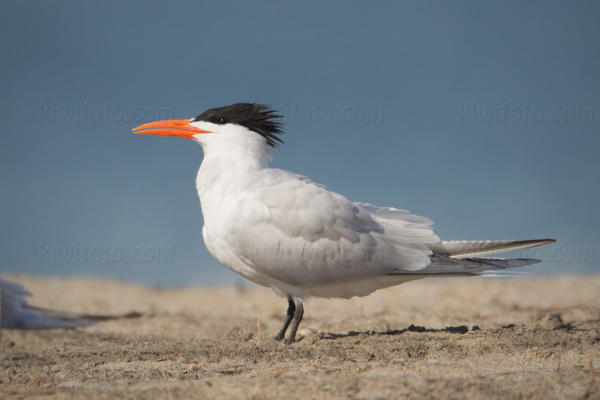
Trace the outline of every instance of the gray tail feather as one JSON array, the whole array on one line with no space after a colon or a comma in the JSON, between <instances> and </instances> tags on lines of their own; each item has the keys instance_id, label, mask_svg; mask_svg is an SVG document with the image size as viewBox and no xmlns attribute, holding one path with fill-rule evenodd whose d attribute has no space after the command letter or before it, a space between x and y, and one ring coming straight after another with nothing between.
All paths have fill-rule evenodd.
<instances>
[{"instance_id":1,"label":"gray tail feather","mask_svg":"<svg viewBox=\"0 0 600 400\"><path fill-rule=\"evenodd\" d=\"M525 258L516 258L512 259L500 258L470 258L455 260L439 256L433 258L431 264L421 270L415 271L407 271L406 274L427 276L432 275L476 275L486 271L494 270L495 271L504 269L529 265L541 262L539 259ZM399 275L398 272L393 275Z\"/></svg>"},{"instance_id":2,"label":"gray tail feather","mask_svg":"<svg viewBox=\"0 0 600 400\"><path fill-rule=\"evenodd\" d=\"M485 271L501 270L509 268L524 266L542 262L538 259L528 258L499 258L481 257L487 255L530 248L555 242L555 239L536 239L532 240L498 240L476 241L449 241L437 243L431 247L434 252L431 264L418 272L420 273L476 275Z\"/></svg>"},{"instance_id":3,"label":"gray tail feather","mask_svg":"<svg viewBox=\"0 0 600 400\"><path fill-rule=\"evenodd\" d=\"M455 259L464 259L519 250L535 247L556 242L554 239L535 239L533 240L489 240L467 241L442 241L437 243L429 244L429 246L435 255L443 256Z\"/></svg>"},{"instance_id":4,"label":"gray tail feather","mask_svg":"<svg viewBox=\"0 0 600 400\"><path fill-rule=\"evenodd\" d=\"M527 258L484 258L479 256L530 248L555 242L555 239L539 239L535 240L507 240L485 241L446 241L428 245L433 252L431 263L421 270L413 271L398 271L390 275L412 275L416 277L470 275L477 275L486 271L496 271L516 267L520 267L541 262L539 259Z\"/></svg>"},{"instance_id":5,"label":"gray tail feather","mask_svg":"<svg viewBox=\"0 0 600 400\"><path fill-rule=\"evenodd\" d=\"M516 267L520 267L539 263L543 260L530 258L514 258L510 259L504 258L466 258L460 260L460 267L454 266L449 269L453 272L451 273L478 274L485 271L497 270L501 270Z\"/></svg>"}]
</instances>

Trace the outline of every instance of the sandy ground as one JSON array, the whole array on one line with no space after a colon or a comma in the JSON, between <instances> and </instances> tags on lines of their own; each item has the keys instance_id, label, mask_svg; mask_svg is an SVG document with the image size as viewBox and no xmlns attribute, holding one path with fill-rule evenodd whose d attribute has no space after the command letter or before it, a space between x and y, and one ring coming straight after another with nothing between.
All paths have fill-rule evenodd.
<instances>
[{"instance_id":1,"label":"sandy ground","mask_svg":"<svg viewBox=\"0 0 600 400\"><path fill-rule=\"evenodd\" d=\"M298 344L286 345L272 340L283 318L286 302L266 289L237 287L221 288L190 287L165 290L109 281L45 279L12 276L5 277L24 284L35 294L30 303L41 306L90 313L116 313L141 312L141 317L99 323L93 326L67 331L3 331L0 340L0 398L142 398L254 398L258 399L355 398L387 398L600 399L600 276L549 278L491 279L473 278L418 281L378 292L368 297L349 300L309 300L305 307L305 319L300 327Z\"/></svg>"}]
</instances>

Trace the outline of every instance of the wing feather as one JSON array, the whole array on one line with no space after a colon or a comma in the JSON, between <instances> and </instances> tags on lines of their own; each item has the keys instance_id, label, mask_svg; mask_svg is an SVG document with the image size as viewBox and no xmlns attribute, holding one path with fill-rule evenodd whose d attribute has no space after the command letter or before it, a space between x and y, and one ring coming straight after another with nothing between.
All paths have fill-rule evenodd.
<instances>
[{"instance_id":1,"label":"wing feather","mask_svg":"<svg viewBox=\"0 0 600 400\"><path fill-rule=\"evenodd\" d=\"M232 250L254 269L272 278L294 286L307 287L366 279L401 271L413 271L426 267L430 262L431 249L426 244L440 241L433 231L430 219L413 215L407 211L390 208L380 208L366 203L353 203L343 196L329 191L304 177L284 171L270 169L262 182L258 182L255 189L247 193L234 218L236 223L231 225L250 227L243 232L235 231L229 232L227 242L232 246Z\"/></svg>"}]
</instances>

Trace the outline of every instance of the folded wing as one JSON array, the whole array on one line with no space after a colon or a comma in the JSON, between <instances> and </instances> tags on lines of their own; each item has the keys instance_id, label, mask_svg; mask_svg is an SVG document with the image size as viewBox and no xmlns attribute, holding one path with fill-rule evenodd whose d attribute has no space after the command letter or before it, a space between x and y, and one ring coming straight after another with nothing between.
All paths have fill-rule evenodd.
<instances>
[{"instance_id":1,"label":"folded wing","mask_svg":"<svg viewBox=\"0 0 600 400\"><path fill-rule=\"evenodd\" d=\"M352 203L342 195L329 191L301 176L278 170L269 170L269 183L260 185L246 197L233 218L236 227L245 226L244 231L230 231L227 240L234 248L235 254L254 269L275 279L297 286L311 286L360 280L384 275L399 271L416 271L427 266L433 253L427 243L440 241L431 228L432 222L426 218L413 215L404 210L377 207L363 203Z\"/></svg>"}]
</instances>

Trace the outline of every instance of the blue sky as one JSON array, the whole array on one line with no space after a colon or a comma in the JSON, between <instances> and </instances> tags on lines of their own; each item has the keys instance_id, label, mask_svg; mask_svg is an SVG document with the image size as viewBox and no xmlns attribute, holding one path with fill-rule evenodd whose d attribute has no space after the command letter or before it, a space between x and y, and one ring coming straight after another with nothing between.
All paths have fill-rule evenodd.
<instances>
[{"instance_id":1,"label":"blue sky","mask_svg":"<svg viewBox=\"0 0 600 400\"><path fill-rule=\"evenodd\" d=\"M286 143L275 155L274 166L302 173L351 199L404 208L433 219L442 239L517 239L555 237L560 243L519 255L545 258L546 263L526 268L532 274L600 272L599 225L600 184L600 45L600 7L596 1L468 2L309 2L286 4L281 2L115 1L2 1L0 17L0 77L4 94L0 99L0 162L3 194L0 198L2 272L54 275L88 275L128 279L150 284L227 283L242 281L211 258L201 239L202 218L193 182L202 157L201 147L185 139L132 135L131 127L156 119L193 117L208 108L243 101L263 101L282 110L286 123Z\"/></svg>"}]
</instances>

